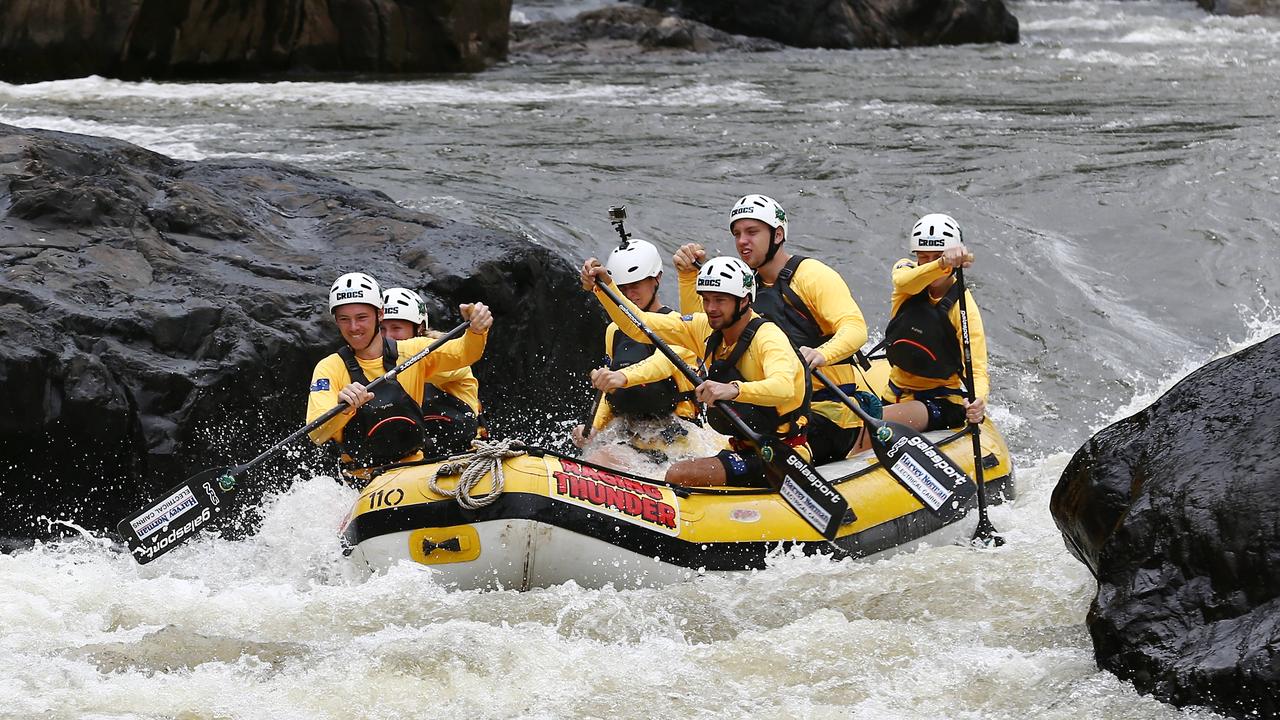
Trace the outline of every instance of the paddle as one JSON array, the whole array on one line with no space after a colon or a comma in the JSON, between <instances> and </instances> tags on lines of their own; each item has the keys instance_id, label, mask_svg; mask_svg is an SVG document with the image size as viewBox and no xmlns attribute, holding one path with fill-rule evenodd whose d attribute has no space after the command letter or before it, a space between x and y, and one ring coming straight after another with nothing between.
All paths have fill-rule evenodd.
<instances>
[{"instance_id":1,"label":"paddle","mask_svg":"<svg viewBox=\"0 0 1280 720\"><path fill-rule=\"evenodd\" d=\"M974 455L979 518L972 540L975 544L998 547L1005 542L991 522L988 511L981 451L980 424L970 423ZM959 287L959 309L964 363L965 383L967 387L967 399L971 403L976 399L976 393L966 301L966 290L962 267L955 267L956 282Z\"/></svg>"},{"instance_id":2,"label":"paddle","mask_svg":"<svg viewBox=\"0 0 1280 720\"><path fill-rule=\"evenodd\" d=\"M745 423L729 405L722 403L716 405L743 435L758 446L770 480L786 502L807 522L827 540L834 540L840 526L852 512L847 501L814 467L780 439L762 436ZM624 302L610 284L596 284L675 366L696 386L705 380L647 326Z\"/></svg>"},{"instance_id":3,"label":"paddle","mask_svg":"<svg viewBox=\"0 0 1280 720\"><path fill-rule=\"evenodd\" d=\"M869 432L872 448L885 469L927 509L934 515L949 522L963 513L975 490L974 482L944 454L922 435L906 425L876 418L867 413L820 370L814 367L812 374L830 389L832 393L861 418Z\"/></svg>"},{"instance_id":4,"label":"paddle","mask_svg":"<svg viewBox=\"0 0 1280 720\"><path fill-rule=\"evenodd\" d=\"M584 440L589 439L593 429L594 419L598 411L599 406L604 397L605 393L602 391L597 394L595 399L592 403L584 417L583 424L583 431L582 435Z\"/></svg>"},{"instance_id":5,"label":"paddle","mask_svg":"<svg viewBox=\"0 0 1280 720\"><path fill-rule=\"evenodd\" d=\"M139 564L145 564L174 548L206 525L216 516L229 508L236 488L236 478L273 456L286 445L326 423L349 406L342 402L248 462L231 468L215 468L202 471L164 493L163 499L121 520L116 528ZM430 345L367 385L366 389L371 390L381 384L395 379L398 374L421 360L446 342L461 335L469 326L469 321L462 323Z\"/></svg>"}]
</instances>

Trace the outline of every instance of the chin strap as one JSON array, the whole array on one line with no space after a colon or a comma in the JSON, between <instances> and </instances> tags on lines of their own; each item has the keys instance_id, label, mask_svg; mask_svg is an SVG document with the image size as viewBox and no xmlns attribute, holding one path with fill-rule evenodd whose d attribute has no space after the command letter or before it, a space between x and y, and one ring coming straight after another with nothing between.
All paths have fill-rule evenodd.
<instances>
[{"instance_id":1,"label":"chin strap","mask_svg":"<svg viewBox=\"0 0 1280 720\"><path fill-rule=\"evenodd\" d=\"M760 265L761 266L767 264L775 257L776 253L780 250L781 246L785 240L785 235L781 241L775 242L779 229L777 228L772 228L771 231L770 242L770 246L764 260Z\"/></svg>"}]
</instances>

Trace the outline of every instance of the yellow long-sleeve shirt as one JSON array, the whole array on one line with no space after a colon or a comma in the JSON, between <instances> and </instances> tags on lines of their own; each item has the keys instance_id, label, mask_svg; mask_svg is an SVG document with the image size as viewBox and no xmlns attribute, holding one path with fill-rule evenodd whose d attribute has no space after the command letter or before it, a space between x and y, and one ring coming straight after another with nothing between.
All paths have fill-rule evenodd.
<instances>
[{"instance_id":1,"label":"yellow long-sleeve shirt","mask_svg":"<svg viewBox=\"0 0 1280 720\"><path fill-rule=\"evenodd\" d=\"M691 392L694 386L661 352L655 352L649 358L620 370L627 379L625 388L664 380L669 377L674 379L679 392ZM608 402L603 401L598 404L592 425L593 430L599 431L612 420L614 415ZM697 417L698 409L694 402L685 400L677 404L674 414L688 420ZM614 343L619 329L617 323L611 323L606 329L605 340L606 354L611 360L614 356ZM673 348L690 366L697 366L698 358L686 348L677 346Z\"/></svg>"},{"instance_id":2,"label":"yellow long-sleeve shirt","mask_svg":"<svg viewBox=\"0 0 1280 720\"><path fill-rule=\"evenodd\" d=\"M784 332L773 323L765 323L757 332L751 345L738 362L737 367L744 379L739 385L739 394L733 401L775 408L779 414L791 413L803 404L805 393L805 370ZM692 350L700 355L713 331L705 314L697 313L683 315L647 313L641 311L625 297L620 298L660 338L672 345ZM629 319L608 296L597 287L594 292L619 329L635 340L646 343L651 342ZM734 346L722 344L716 349L713 360L727 358Z\"/></svg>"},{"instance_id":3,"label":"yellow long-sleeve shirt","mask_svg":"<svg viewBox=\"0 0 1280 720\"><path fill-rule=\"evenodd\" d=\"M439 371L428 381L440 390L462 401L478 415L481 411L479 396L479 383L469 366L455 370L447 371Z\"/></svg>"},{"instance_id":4,"label":"yellow long-sleeve shirt","mask_svg":"<svg viewBox=\"0 0 1280 720\"><path fill-rule=\"evenodd\" d=\"M852 297L849 288L838 272L815 258L808 258L797 266L790 283L791 288L804 303L817 324L822 336L831 336L828 340L814 349L822 354L827 363L824 373L840 385L854 383L856 374L852 364L839 362L850 357L865 344L868 336L866 323L862 311ZM701 298L696 291L696 272L682 272L678 277L682 313L700 312L702 308ZM772 287L761 282L761 287Z\"/></svg>"},{"instance_id":5,"label":"yellow long-sleeve shirt","mask_svg":"<svg viewBox=\"0 0 1280 720\"><path fill-rule=\"evenodd\" d=\"M434 381L442 374L469 366L482 357L488 334L480 334L467 330L462 337L447 342L397 376L397 381L415 402L422 404L425 383ZM339 403L338 392L353 381L340 356L334 353L318 362L313 372L307 408L307 422L313 421ZM341 413L309 434L313 442L319 444L331 439L341 441L341 430L353 416L347 413ZM419 337L397 342L399 360L402 361L418 353L432 343L432 339ZM364 384L386 372L381 357L372 359L356 358L366 377L353 379Z\"/></svg>"},{"instance_id":6,"label":"yellow long-sleeve shirt","mask_svg":"<svg viewBox=\"0 0 1280 720\"><path fill-rule=\"evenodd\" d=\"M918 266L912 258L902 258L894 264L892 272L893 290L891 304L891 317L895 316L905 301L922 292L935 280L952 275L952 268L943 266L939 259ZM968 321L976 397L985 400L989 393L988 354L983 323L979 309L971 293L966 288L965 297ZM911 374L897 367L891 367L889 381L907 391L921 391L945 387L955 389L964 388L962 375L958 374L946 379L929 378ZM949 309L948 316L956 332L957 344L962 342L959 302ZM930 301L936 305L937 301L930 297Z\"/></svg>"}]
</instances>

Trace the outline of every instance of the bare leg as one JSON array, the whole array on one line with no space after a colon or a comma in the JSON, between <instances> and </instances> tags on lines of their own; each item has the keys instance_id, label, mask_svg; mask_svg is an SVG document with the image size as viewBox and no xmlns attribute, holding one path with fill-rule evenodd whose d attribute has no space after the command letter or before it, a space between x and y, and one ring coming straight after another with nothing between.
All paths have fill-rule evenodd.
<instances>
[{"instance_id":1,"label":"bare leg","mask_svg":"<svg viewBox=\"0 0 1280 720\"><path fill-rule=\"evenodd\" d=\"M917 431L924 431L928 424L929 416L928 410L922 402L913 400L893 404L885 405L883 409L884 420L904 424Z\"/></svg>"},{"instance_id":2,"label":"bare leg","mask_svg":"<svg viewBox=\"0 0 1280 720\"><path fill-rule=\"evenodd\" d=\"M702 458L692 460L686 460L675 463L667 471L665 478L668 482L675 484L694 487L713 486L723 486L728 482L724 467L717 458Z\"/></svg>"}]
</instances>

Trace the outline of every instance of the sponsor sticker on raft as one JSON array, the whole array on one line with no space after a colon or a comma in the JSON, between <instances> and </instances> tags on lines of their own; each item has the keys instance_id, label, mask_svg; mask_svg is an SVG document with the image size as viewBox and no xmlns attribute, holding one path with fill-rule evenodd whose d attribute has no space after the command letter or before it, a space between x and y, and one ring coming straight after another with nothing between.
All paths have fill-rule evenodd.
<instances>
[{"instance_id":1,"label":"sponsor sticker on raft","mask_svg":"<svg viewBox=\"0 0 1280 720\"><path fill-rule=\"evenodd\" d=\"M139 539L143 540L167 526L174 519L198 505L197 499L188 486L184 486L170 496L157 504L144 514L130 521L131 526Z\"/></svg>"},{"instance_id":2,"label":"sponsor sticker on raft","mask_svg":"<svg viewBox=\"0 0 1280 720\"><path fill-rule=\"evenodd\" d=\"M551 497L672 536L679 535L679 514L678 499L670 488L652 484L562 458L560 462L562 470L554 471L549 479Z\"/></svg>"},{"instance_id":3,"label":"sponsor sticker on raft","mask_svg":"<svg viewBox=\"0 0 1280 720\"><path fill-rule=\"evenodd\" d=\"M951 498L951 491L938 482L930 472L918 463L909 455L904 454L896 461L892 467L894 474L912 488L919 499L933 510L938 509Z\"/></svg>"}]
</instances>

